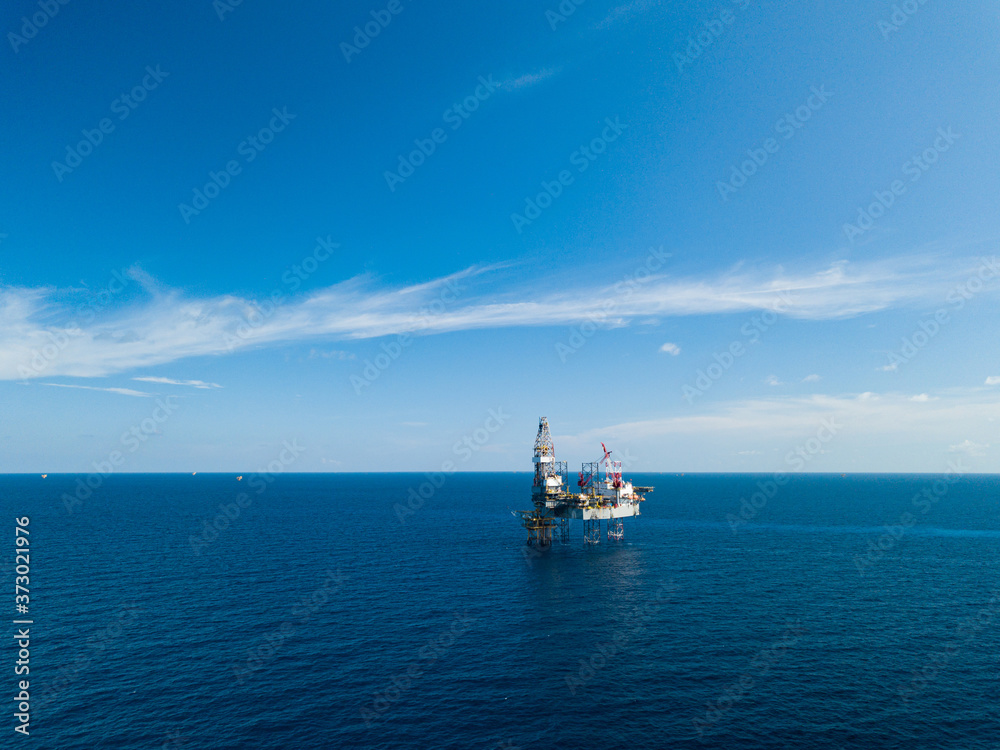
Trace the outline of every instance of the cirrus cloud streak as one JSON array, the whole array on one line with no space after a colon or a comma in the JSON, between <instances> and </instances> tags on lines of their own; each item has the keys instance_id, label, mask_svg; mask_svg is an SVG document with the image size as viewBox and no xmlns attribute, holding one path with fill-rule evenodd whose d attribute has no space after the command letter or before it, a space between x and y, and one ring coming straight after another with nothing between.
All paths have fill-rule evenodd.
<instances>
[{"instance_id":1,"label":"cirrus cloud streak","mask_svg":"<svg viewBox=\"0 0 1000 750\"><path fill-rule=\"evenodd\" d=\"M909 257L888 261L859 263L837 262L819 270L791 273L780 267L765 273L738 269L706 278L651 276L637 284L601 284L555 293L550 279L536 287L501 290L491 276L499 267L474 267L420 284L387 289L371 276L356 277L273 306L231 294L192 299L178 290L150 288L143 299L84 325L77 325L62 293L52 288L0 288L0 379L64 376L95 377L147 368L191 357L231 354L243 349L319 340L360 340L408 332L431 334L478 329L565 325L596 319L609 326L623 326L638 318L741 313L758 310L774 310L790 317L811 320L841 319L915 303L939 304L952 280L967 275L970 264L942 263L931 257ZM196 381L176 382L197 387L216 387Z\"/></svg>"}]
</instances>

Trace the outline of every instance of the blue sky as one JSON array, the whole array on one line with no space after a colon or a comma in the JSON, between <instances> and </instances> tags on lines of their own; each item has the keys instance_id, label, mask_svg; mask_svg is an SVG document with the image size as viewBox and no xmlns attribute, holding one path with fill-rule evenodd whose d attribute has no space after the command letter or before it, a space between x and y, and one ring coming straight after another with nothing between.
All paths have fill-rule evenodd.
<instances>
[{"instance_id":1,"label":"blue sky","mask_svg":"<svg viewBox=\"0 0 1000 750\"><path fill-rule=\"evenodd\" d=\"M776 8L755 2L428 4L417 3L187 4L99 9L80 0L57 6L16 0L3 11L0 252L0 472L87 472L118 450L123 471L252 471L277 458L285 441L298 441L297 471L432 470L453 459L460 470L527 470L538 416L548 416L561 459L594 461L603 439L637 471L943 471L954 461L974 471L1000 471L998 316L998 102L1000 11L992 3L885 2Z\"/></svg>"}]
</instances>

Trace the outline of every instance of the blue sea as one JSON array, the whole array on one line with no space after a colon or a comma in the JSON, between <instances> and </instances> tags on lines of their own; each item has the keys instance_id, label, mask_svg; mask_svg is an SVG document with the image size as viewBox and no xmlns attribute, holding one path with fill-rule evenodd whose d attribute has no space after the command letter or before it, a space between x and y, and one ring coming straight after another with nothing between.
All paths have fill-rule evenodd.
<instances>
[{"instance_id":1,"label":"blue sea","mask_svg":"<svg viewBox=\"0 0 1000 750\"><path fill-rule=\"evenodd\" d=\"M568 541L543 550L526 548L524 531L508 510L530 507L530 473L458 474L428 478L421 474L253 475L114 475L104 478L64 475L0 476L0 504L7 542L2 558L8 612L30 619L30 740L13 732L15 626L9 623L0 681L9 710L2 747L77 748L482 748L996 748L1000 743L1000 483L993 475L794 475L779 487L770 475L633 474L635 483L655 486L639 518L626 520L624 541L585 546L580 522L571 523ZM30 612L14 613L14 518L30 518Z\"/></svg>"}]
</instances>

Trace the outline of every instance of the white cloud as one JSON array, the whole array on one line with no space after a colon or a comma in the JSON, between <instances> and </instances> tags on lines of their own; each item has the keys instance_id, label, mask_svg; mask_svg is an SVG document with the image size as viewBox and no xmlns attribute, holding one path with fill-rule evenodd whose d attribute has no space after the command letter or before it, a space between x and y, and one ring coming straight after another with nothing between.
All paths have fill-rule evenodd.
<instances>
[{"instance_id":1,"label":"white cloud","mask_svg":"<svg viewBox=\"0 0 1000 750\"><path fill-rule=\"evenodd\" d=\"M743 450L736 453L739 455L762 455L762 451L752 450Z\"/></svg>"},{"instance_id":2,"label":"white cloud","mask_svg":"<svg viewBox=\"0 0 1000 750\"><path fill-rule=\"evenodd\" d=\"M101 387L67 384L45 383L40 383L40 385L55 387L82 389L107 392L112 393L137 397L150 397L155 394L125 388L109 387Z\"/></svg>"},{"instance_id":3,"label":"white cloud","mask_svg":"<svg viewBox=\"0 0 1000 750\"><path fill-rule=\"evenodd\" d=\"M946 391L924 403L914 403L910 396L898 393L820 394L805 396L779 396L722 402L705 407L699 414L679 414L595 428L574 437L565 436L561 439L568 444L577 438L589 445L603 436L626 435L633 441L662 436L716 435L720 433L742 434L748 432L765 437L786 437L797 442L814 433L824 419L832 419L842 426L840 433L870 436L901 434L911 438L917 433L926 434L929 442L939 444L950 435L956 441L955 431L982 424L985 418L1000 418L1000 403L989 394L972 389Z\"/></svg>"},{"instance_id":4,"label":"white cloud","mask_svg":"<svg viewBox=\"0 0 1000 750\"><path fill-rule=\"evenodd\" d=\"M927 402L931 399L927 393L922 393L911 397L910 401L919 402Z\"/></svg>"},{"instance_id":5,"label":"white cloud","mask_svg":"<svg viewBox=\"0 0 1000 750\"><path fill-rule=\"evenodd\" d=\"M510 91L518 90L535 85L549 78L559 72L559 68L546 68L533 73L525 74L513 79L508 79L498 84L500 88Z\"/></svg>"},{"instance_id":6,"label":"white cloud","mask_svg":"<svg viewBox=\"0 0 1000 750\"><path fill-rule=\"evenodd\" d=\"M667 353L673 356L678 356L681 352L680 347L673 343L667 342L662 345L659 350L661 352Z\"/></svg>"},{"instance_id":7,"label":"white cloud","mask_svg":"<svg viewBox=\"0 0 1000 750\"><path fill-rule=\"evenodd\" d=\"M750 470L764 472L801 471L941 472L956 465L970 472L968 452L948 451L949 445L962 446L965 439L980 446L994 442L995 425L1000 423L1000 403L991 390L971 387L936 390L929 402L912 402L912 393L884 392L863 397L857 393L785 395L779 390L766 397L698 403L696 411L667 403L651 407L639 420L619 422L591 422L592 428L580 433L558 435L556 445L563 458L592 455L596 441L605 441L610 448L632 447L641 458L634 471L719 471ZM984 457L975 457L977 471L1000 471L1000 452L987 449ZM796 464L799 447L812 457L803 464ZM762 455L743 454L749 441ZM836 432L827 440L831 428Z\"/></svg>"},{"instance_id":8,"label":"white cloud","mask_svg":"<svg viewBox=\"0 0 1000 750\"><path fill-rule=\"evenodd\" d=\"M132 380L137 381L165 384L171 385L188 386L200 389L207 389L222 388L220 384L206 382L199 380L176 380L164 377L146 376L140 377L133 377Z\"/></svg>"},{"instance_id":9,"label":"white cloud","mask_svg":"<svg viewBox=\"0 0 1000 750\"><path fill-rule=\"evenodd\" d=\"M817 374L810 374L803 378L802 382L817 382L821 380L821 376Z\"/></svg>"},{"instance_id":10,"label":"white cloud","mask_svg":"<svg viewBox=\"0 0 1000 750\"><path fill-rule=\"evenodd\" d=\"M785 384L778 379L776 375L769 375L764 381L767 385L774 386L780 386Z\"/></svg>"},{"instance_id":11,"label":"white cloud","mask_svg":"<svg viewBox=\"0 0 1000 750\"><path fill-rule=\"evenodd\" d=\"M985 381L984 385L995 385L1000 384L1000 376L988 376Z\"/></svg>"},{"instance_id":12,"label":"white cloud","mask_svg":"<svg viewBox=\"0 0 1000 750\"><path fill-rule=\"evenodd\" d=\"M949 446L949 452L963 452L967 453L971 456L981 456L985 455L985 449L990 447L989 444L982 444L976 443L968 439L958 444Z\"/></svg>"},{"instance_id":13,"label":"white cloud","mask_svg":"<svg viewBox=\"0 0 1000 750\"><path fill-rule=\"evenodd\" d=\"M400 288L379 287L371 277L361 276L294 298L273 308L229 294L197 299L149 283L145 299L119 311L110 311L90 323L70 325L74 316L65 291L48 288L0 288L0 379L19 380L42 376L95 377L160 365L193 356L222 355L250 348L314 340L358 340L409 332L425 335L462 330L574 324L596 318L613 327L647 318L776 310L793 318L816 320L839 319L942 297L955 277L969 274L956 263L935 266L930 260L901 258L877 263L837 263L818 271L790 274L780 268L766 275L740 269L707 277L683 278L652 276L623 296L612 278L603 285L553 292L550 278L499 290L495 282L484 289L479 282L497 267L474 267L424 283ZM433 304L442 311L427 314Z\"/></svg>"}]
</instances>

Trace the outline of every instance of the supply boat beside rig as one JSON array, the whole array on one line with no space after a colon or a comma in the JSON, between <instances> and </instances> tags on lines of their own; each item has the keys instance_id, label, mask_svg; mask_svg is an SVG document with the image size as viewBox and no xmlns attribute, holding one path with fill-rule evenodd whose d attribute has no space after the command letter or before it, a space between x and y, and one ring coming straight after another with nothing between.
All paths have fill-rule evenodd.
<instances>
[{"instance_id":1,"label":"supply boat beside rig","mask_svg":"<svg viewBox=\"0 0 1000 750\"><path fill-rule=\"evenodd\" d=\"M601 443L605 455L599 461L583 463L577 484L579 492L570 492L568 484L566 461L556 461L554 447L546 417L541 417L534 447L534 481L532 491L533 511L512 511L520 517L528 533L527 544L547 547L552 543L553 531L558 527L561 541L568 542L568 525L570 518L584 521L584 541L589 544L598 544L601 538L601 522L606 521L608 539L618 541L624 539L624 526L621 519L640 515L640 504L645 501L644 494L653 491L653 487L633 486L632 481L622 480L622 462L610 460L611 452Z\"/></svg>"}]
</instances>

